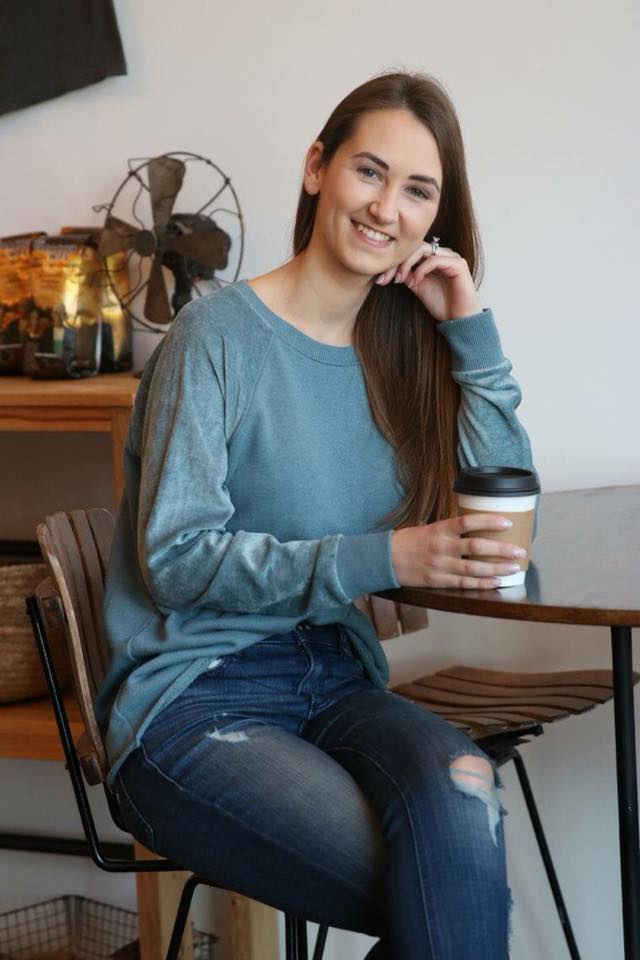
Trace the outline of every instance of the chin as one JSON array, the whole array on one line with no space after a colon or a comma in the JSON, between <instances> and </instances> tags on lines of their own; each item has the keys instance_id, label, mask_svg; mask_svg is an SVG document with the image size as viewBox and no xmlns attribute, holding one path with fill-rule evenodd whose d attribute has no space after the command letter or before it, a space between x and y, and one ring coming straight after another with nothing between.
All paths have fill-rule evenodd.
<instances>
[{"instance_id":1,"label":"chin","mask_svg":"<svg viewBox=\"0 0 640 960\"><path fill-rule=\"evenodd\" d=\"M390 269L395 265L395 261L377 256L343 256L337 258L343 270L353 275L358 275L361 279L370 281L381 273Z\"/></svg>"}]
</instances>

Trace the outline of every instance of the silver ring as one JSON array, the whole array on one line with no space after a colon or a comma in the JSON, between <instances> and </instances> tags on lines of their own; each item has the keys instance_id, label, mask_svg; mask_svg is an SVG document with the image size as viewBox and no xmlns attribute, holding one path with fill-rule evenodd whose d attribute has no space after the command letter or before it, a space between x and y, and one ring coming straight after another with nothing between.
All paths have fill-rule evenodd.
<instances>
[{"instance_id":1,"label":"silver ring","mask_svg":"<svg viewBox=\"0 0 640 960\"><path fill-rule=\"evenodd\" d=\"M436 255L438 252L440 244L439 245L440 238L435 236L430 240L431 246L431 251L432 255Z\"/></svg>"}]
</instances>

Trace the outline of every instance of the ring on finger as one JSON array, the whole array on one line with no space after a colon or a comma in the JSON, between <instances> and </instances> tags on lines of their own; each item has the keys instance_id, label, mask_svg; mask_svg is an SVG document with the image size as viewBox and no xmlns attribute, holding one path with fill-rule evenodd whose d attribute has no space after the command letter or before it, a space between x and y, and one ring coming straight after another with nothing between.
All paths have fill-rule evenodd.
<instances>
[{"instance_id":1,"label":"ring on finger","mask_svg":"<svg viewBox=\"0 0 640 960\"><path fill-rule=\"evenodd\" d=\"M431 251L431 255L435 256L438 252L440 245L440 238L435 236L430 239Z\"/></svg>"}]
</instances>

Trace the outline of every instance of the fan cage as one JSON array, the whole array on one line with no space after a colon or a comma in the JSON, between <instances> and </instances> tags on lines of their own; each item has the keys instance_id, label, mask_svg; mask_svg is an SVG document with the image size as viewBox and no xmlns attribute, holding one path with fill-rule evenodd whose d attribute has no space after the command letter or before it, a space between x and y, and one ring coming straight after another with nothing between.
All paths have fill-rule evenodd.
<instances>
[{"instance_id":1,"label":"fan cage","mask_svg":"<svg viewBox=\"0 0 640 960\"><path fill-rule=\"evenodd\" d=\"M236 207L235 210L225 207L217 207L205 215L212 217L216 213L222 211L237 218L239 226L238 242L239 246L237 263L234 274L231 280L214 279L213 285L218 288L234 282L238 279L244 254L245 240L244 219L237 194L231 180L215 162L204 156L188 151L170 151L158 156L180 159L186 162L202 162L214 170L222 179L222 186L203 204L193 214L203 214L225 190L229 189ZM152 322L142 318L131 310L130 305L146 288L150 278L143 278L139 263L138 279L125 298L121 296L118 282L108 262L107 258L103 262L107 283L122 308L135 327L157 333L166 333L167 325ZM122 193L133 179L138 181L139 187L131 208L133 218L141 229L149 229L136 213L135 207L144 190L148 188L139 174L157 157L136 157L128 159L127 164L129 172L119 186L108 204L99 204L92 206L95 212L104 213L106 221L109 216L114 215L114 210ZM130 250L125 258L128 272L134 251ZM201 295L194 281L196 292Z\"/></svg>"}]
</instances>

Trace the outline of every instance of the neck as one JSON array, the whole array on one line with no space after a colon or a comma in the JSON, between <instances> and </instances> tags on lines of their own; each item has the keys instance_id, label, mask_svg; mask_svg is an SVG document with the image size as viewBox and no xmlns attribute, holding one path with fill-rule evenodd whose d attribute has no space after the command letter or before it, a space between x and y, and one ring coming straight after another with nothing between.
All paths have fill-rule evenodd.
<instances>
[{"instance_id":1,"label":"neck","mask_svg":"<svg viewBox=\"0 0 640 960\"><path fill-rule=\"evenodd\" d=\"M303 252L271 272L251 280L250 284L269 308L309 336L321 342L337 346L350 345L357 314L369 291L372 282L369 278L348 273L327 262L311 245Z\"/></svg>"}]
</instances>

